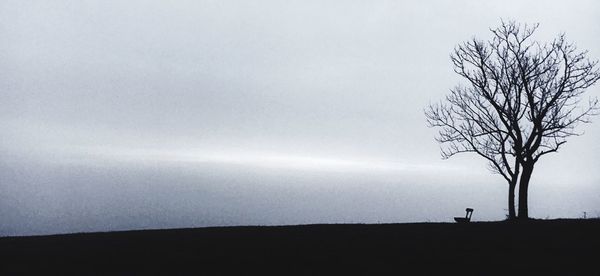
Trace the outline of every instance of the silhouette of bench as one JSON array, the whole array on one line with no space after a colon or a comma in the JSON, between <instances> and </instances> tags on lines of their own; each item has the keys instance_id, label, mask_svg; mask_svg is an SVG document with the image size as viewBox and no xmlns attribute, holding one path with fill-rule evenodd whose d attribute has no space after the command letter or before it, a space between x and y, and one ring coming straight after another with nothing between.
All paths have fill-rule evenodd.
<instances>
[{"instance_id":1,"label":"silhouette of bench","mask_svg":"<svg viewBox=\"0 0 600 276\"><path fill-rule=\"evenodd\" d=\"M459 223L466 223L470 222L473 211L473 209L471 208L466 208L466 213L465 217L454 217L454 220Z\"/></svg>"}]
</instances>

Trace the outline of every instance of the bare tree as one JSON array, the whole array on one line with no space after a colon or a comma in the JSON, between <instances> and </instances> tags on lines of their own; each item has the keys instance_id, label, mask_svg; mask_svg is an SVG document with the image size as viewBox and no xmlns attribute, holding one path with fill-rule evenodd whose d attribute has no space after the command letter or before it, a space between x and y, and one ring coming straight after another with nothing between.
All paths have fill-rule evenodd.
<instances>
[{"instance_id":1,"label":"bare tree","mask_svg":"<svg viewBox=\"0 0 600 276\"><path fill-rule=\"evenodd\" d=\"M501 26L491 30L493 38L486 42L474 39L457 46L451 56L455 72L468 81L467 85L454 87L444 101L429 106L425 112L429 126L441 128L436 139L442 146L442 158L448 158L458 153L473 152L486 159L492 172L499 174L508 182L509 190L508 195L509 219L528 218L528 187L533 170L540 157L556 151L565 144L568 137L581 134L574 130L579 123L588 123L591 116L598 114L599 106L597 98L591 98L584 104L582 93L600 79L600 72L597 67L598 62L588 60L586 51L578 51L574 45L565 41L563 33L549 43L541 43L530 39L539 26L522 26L514 22L502 22ZM519 188L518 217L515 213L514 195L517 184Z\"/></svg>"}]
</instances>

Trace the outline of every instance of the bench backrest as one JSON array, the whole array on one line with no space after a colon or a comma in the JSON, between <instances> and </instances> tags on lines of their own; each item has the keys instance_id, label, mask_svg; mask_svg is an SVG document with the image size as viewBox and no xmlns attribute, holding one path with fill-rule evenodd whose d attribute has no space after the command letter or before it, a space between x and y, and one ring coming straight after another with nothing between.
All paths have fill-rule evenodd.
<instances>
[{"instance_id":1,"label":"bench backrest","mask_svg":"<svg viewBox=\"0 0 600 276\"><path fill-rule=\"evenodd\" d=\"M469 222L472 216L473 210L472 208L471 208L466 208L466 214L465 218L469 220Z\"/></svg>"}]
</instances>

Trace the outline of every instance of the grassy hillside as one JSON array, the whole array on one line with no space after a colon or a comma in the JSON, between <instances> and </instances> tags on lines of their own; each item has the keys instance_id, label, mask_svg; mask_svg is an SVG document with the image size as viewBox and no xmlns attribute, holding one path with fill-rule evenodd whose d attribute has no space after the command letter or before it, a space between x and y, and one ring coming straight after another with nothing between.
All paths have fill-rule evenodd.
<instances>
[{"instance_id":1,"label":"grassy hillside","mask_svg":"<svg viewBox=\"0 0 600 276\"><path fill-rule=\"evenodd\" d=\"M343 274L371 274L384 272L397 275L408 275L457 273L475 275L503 274L507 273L526 274L600 275L600 220L549 220L523 223L483 222L465 224L431 223L363 225L316 225L265 227L229 227L96 233L25 237L0 237L0 274L6 275L26 273L81 274L171 274L179 272L190 272L209 275L247 273L257 274L274 273L281 275L299 274L318 275Z\"/></svg>"}]
</instances>

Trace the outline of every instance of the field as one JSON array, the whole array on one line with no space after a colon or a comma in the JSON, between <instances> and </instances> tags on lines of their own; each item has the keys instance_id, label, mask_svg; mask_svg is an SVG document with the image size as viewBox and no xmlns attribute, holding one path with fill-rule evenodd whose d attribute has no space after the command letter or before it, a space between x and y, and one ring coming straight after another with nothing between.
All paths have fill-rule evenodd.
<instances>
[{"instance_id":1,"label":"field","mask_svg":"<svg viewBox=\"0 0 600 276\"><path fill-rule=\"evenodd\" d=\"M462 274L473 275L528 275L532 274L585 275L600 275L600 219L588 220L535 220L517 223L499 222L478 222L466 224L439 223L383 224L346 224L252 227L223 227L72 234L62 235L0 238L0 275L35 274L139 274L143 275L154 274L237 275L256 274L301 275L363 274L426 275Z\"/></svg>"}]
</instances>

